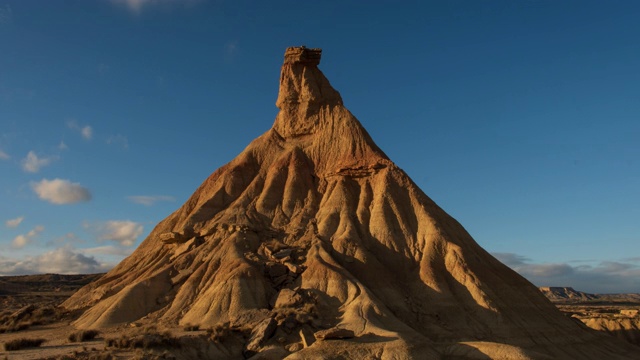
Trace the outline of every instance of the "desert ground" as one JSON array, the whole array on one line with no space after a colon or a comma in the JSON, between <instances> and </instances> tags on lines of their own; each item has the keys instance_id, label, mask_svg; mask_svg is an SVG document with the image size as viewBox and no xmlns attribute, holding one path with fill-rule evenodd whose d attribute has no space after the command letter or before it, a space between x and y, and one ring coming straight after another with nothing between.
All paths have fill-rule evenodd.
<instances>
[{"instance_id":1,"label":"desert ground","mask_svg":"<svg viewBox=\"0 0 640 360\"><path fill-rule=\"evenodd\" d=\"M167 359L177 358L170 353L176 348L188 344L192 346L197 343L212 342L216 335L211 331L189 328L160 329L153 324L133 323L102 329L98 332L77 330L71 324L82 312L68 312L59 305L81 287L99 278L105 274L71 275L44 274L36 275L0 277L0 303L3 309L0 313L0 342L2 346L0 358L5 359ZM44 340L40 345L26 346L22 349L8 350L7 346L17 341L24 340ZM77 338L71 339L72 334Z\"/></svg>"},{"instance_id":2,"label":"desert ground","mask_svg":"<svg viewBox=\"0 0 640 360\"><path fill-rule=\"evenodd\" d=\"M226 334L219 333L214 329L200 329L193 327L162 328L148 322L141 321L102 329L92 338L90 332L82 332L69 324L81 314L67 311L59 306L63 302L82 286L100 278L104 274L78 275L67 275L48 274L39 275L0 277L0 303L4 309L0 314L0 359L173 359L175 348L186 347L197 349L205 349L210 346L215 347L216 341L223 340ZM568 288L541 288L542 292L566 315L591 328L640 346L640 294L589 294ZM25 349L6 351L6 344L19 339L45 339L41 345ZM69 340L71 334L77 335L77 339Z\"/></svg>"},{"instance_id":3,"label":"desert ground","mask_svg":"<svg viewBox=\"0 0 640 360\"><path fill-rule=\"evenodd\" d=\"M543 287L539 289L566 315L579 321L590 328L603 332L634 344L640 346L640 294L591 294L575 290L571 288L553 287Z\"/></svg>"}]
</instances>

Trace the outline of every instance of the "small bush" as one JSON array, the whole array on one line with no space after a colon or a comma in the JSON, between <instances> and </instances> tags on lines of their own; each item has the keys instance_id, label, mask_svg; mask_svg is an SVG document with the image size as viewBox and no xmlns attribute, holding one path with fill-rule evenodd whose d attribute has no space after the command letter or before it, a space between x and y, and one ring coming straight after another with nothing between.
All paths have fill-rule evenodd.
<instances>
[{"instance_id":1,"label":"small bush","mask_svg":"<svg viewBox=\"0 0 640 360\"><path fill-rule=\"evenodd\" d=\"M112 360L117 359L110 353L100 353L94 354L88 353L90 354L82 354L84 355L78 358L89 360Z\"/></svg>"},{"instance_id":2,"label":"small bush","mask_svg":"<svg viewBox=\"0 0 640 360\"><path fill-rule=\"evenodd\" d=\"M198 331L199 329L199 325L185 324L183 328L184 331Z\"/></svg>"},{"instance_id":3,"label":"small bush","mask_svg":"<svg viewBox=\"0 0 640 360\"><path fill-rule=\"evenodd\" d=\"M144 326L143 331L145 333L157 333L158 331L158 329L156 325L155 325Z\"/></svg>"},{"instance_id":4,"label":"small bush","mask_svg":"<svg viewBox=\"0 0 640 360\"><path fill-rule=\"evenodd\" d=\"M105 340L105 344L107 347L124 348L128 347L129 343L129 342L128 338L123 335L119 338L106 338Z\"/></svg>"},{"instance_id":5,"label":"small bush","mask_svg":"<svg viewBox=\"0 0 640 360\"><path fill-rule=\"evenodd\" d=\"M15 332L24 330L29 329L32 324L29 322L21 322L19 323L11 323L7 325L0 326L0 333L11 332Z\"/></svg>"},{"instance_id":6,"label":"small bush","mask_svg":"<svg viewBox=\"0 0 640 360\"><path fill-rule=\"evenodd\" d=\"M21 338L23 339L18 339L6 342L4 346L6 351L14 351L23 349L28 348L39 347L47 340L39 338L37 339L33 339Z\"/></svg>"},{"instance_id":7,"label":"small bush","mask_svg":"<svg viewBox=\"0 0 640 360\"><path fill-rule=\"evenodd\" d=\"M179 339L172 336L170 332L165 332L161 333L153 332L127 337L123 335L119 338L109 338L105 339L105 345L108 347L123 348L121 349L132 348L141 348L145 349L158 348L177 348L181 347Z\"/></svg>"},{"instance_id":8,"label":"small bush","mask_svg":"<svg viewBox=\"0 0 640 360\"><path fill-rule=\"evenodd\" d=\"M53 307L49 306L46 307L38 308L34 310L31 314L29 318L33 325L41 325L50 323L56 321L60 316L59 312Z\"/></svg>"},{"instance_id":9,"label":"small bush","mask_svg":"<svg viewBox=\"0 0 640 360\"><path fill-rule=\"evenodd\" d=\"M30 328L32 324L31 322L21 322L15 325L14 324L12 331L16 332L19 331L26 330Z\"/></svg>"},{"instance_id":10,"label":"small bush","mask_svg":"<svg viewBox=\"0 0 640 360\"><path fill-rule=\"evenodd\" d=\"M82 330L70 334L68 338L69 342L81 342L93 340L99 333L99 331L95 330Z\"/></svg>"},{"instance_id":11,"label":"small bush","mask_svg":"<svg viewBox=\"0 0 640 360\"><path fill-rule=\"evenodd\" d=\"M6 311L6 310L0 313L0 324L3 324L9 321L11 313L10 311Z\"/></svg>"},{"instance_id":12,"label":"small bush","mask_svg":"<svg viewBox=\"0 0 640 360\"><path fill-rule=\"evenodd\" d=\"M216 343L222 342L224 338L228 338L237 334L242 334L241 330L231 326L230 322L226 322L218 324L212 328L206 329L206 331L209 336L210 340Z\"/></svg>"}]
</instances>

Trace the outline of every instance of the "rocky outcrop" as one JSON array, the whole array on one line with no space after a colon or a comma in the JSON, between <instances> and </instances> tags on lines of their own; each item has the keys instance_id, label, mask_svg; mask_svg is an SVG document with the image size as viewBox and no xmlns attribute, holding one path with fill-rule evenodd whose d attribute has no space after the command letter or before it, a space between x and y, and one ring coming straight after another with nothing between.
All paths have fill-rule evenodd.
<instances>
[{"instance_id":1,"label":"rocky outcrop","mask_svg":"<svg viewBox=\"0 0 640 360\"><path fill-rule=\"evenodd\" d=\"M609 316L601 314L597 316L578 316L577 318L583 322L587 326L592 329L604 332L631 343L640 346L640 317L636 316Z\"/></svg>"},{"instance_id":2,"label":"rocky outcrop","mask_svg":"<svg viewBox=\"0 0 640 360\"><path fill-rule=\"evenodd\" d=\"M354 331L348 329L340 328L335 327L330 329L322 330L319 331L314 334L315 338L319 340L342 339L349 339L355 337Z\"/></svg>"},{"instance_id":3,"label":"rocky outcrop","mask_svg":"<svg viewBox=\"0 0 640 360\"><path fill-rule=\"evenodd\" d=\"M582 302L596 299L598 295L596 295L574 290L572 287L539 287L540 291L550 300L554 302Z\"/></svg>"},{"instance_id":4,"label":"rocky outcrop","mask_svg":"<svg viewBox=\"0 0 640 360\"><path fill-rule=\"evenodd\" d=\"M158 224L138 249L105 276L77 293L64 304L69 309L87 308L75 323L76 327L98 327L139 320L168 324L195 324L216 329L248 329L263 321L246 345L246 351L282 357L285 351L289 359L326 358L417 358L602 359L629 359L639 355L622 343L586 330L561 314L533 285L491 256L476 243L463 227L434 203L376 145L357 119L343 106L342 99L319 69L320 53L319 49L287 48L280 78L280 89L276 103L280 110L271 129L256 139L232 161L214 172L179 209ZM315 341L314 334L324 334L323 341Z\"/></svg>"}]
</instances>

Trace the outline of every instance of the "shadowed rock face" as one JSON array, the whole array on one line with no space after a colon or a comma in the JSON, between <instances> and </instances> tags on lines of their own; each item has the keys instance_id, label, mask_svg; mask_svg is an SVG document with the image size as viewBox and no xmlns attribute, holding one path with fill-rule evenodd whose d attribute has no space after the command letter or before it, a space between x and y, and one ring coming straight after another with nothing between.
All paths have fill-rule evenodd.
<instances>
[{"instance_id":1,"label":"shadowed rock face","mask_svg":"<svg viewBox=\"0 0 640 360\"><path fill-rule=\"evenodd\" d=\"M273 324L268 318L274 318L277 334L300 334L310 346L291 354L289 358L305 358L317 353L366 357L392 353L399 358L572 358L632 358L631 349L583 329L559 313L534 286L482 250L461 225L437 206L378 148L356 118L344 107L340 96L318 68L320 49L287 48L281 74L277 105L280 111L272 128L254 141L236 158L213 173L181 208L159 223L137 250L100 280L82 289L64 304L67 308L88 308L75 325L79 327L100 327L147 318L166 323L197 324L204 328L227 322ZM350 335L350 339L318 340L311 346L306 335L320 331ZM251 351L257 352L270 340L264 336L252 337ZM291 342L291 335L282 341Z\"/></svg>"}]
</instances>

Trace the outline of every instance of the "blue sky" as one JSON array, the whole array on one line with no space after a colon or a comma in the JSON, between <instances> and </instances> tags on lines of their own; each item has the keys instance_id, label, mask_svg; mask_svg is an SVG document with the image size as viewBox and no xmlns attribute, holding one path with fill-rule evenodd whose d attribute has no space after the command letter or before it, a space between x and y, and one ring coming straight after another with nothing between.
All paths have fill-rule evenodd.
<instances>
[{"instance_id":1,"label":"blue sky","mask_svg":"<svg viewBox=\"0 0 640 360\"><path fill-rule=\"evenodd\" d=\"M40 272L94 272L107 270L134 249L159 221L178 208L210 173L236 156L249 142L270 128L277 113L275 102L284 48L296 45L324 48L320 67L377 143L430 197L465 226L479 244L537 285L570 286L589 292L640 292L640 41L640 4L630 1L479 1L361 2L117 0L73 1L0 0L0 275Z\"/></svg>"}]
</instances>

